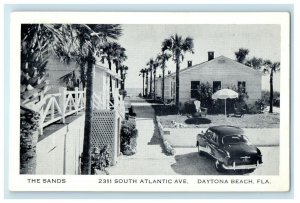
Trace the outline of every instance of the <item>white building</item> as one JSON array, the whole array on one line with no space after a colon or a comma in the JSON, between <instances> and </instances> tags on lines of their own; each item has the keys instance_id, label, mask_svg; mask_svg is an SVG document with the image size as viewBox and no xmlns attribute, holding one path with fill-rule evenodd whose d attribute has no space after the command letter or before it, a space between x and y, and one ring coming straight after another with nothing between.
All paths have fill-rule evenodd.
<instances>
[{"instance_id":1,"label":"white building","mask_svg":"<svg viewBox=\"0 0 300 203\"><path fill-rule=\"evenodd\" d=\"M188 61L188 66L185 68L180 70L179 81L180 86L179 93L179 100L181 104L193 98L196 98L197 87L198 87L200 83L209 83L212 87L214 92L220 89L233 87L238 88L242 87L249 97L247 103L252 103L261 98L261 89L262 73L249 67L244 65L224 56L220 56L214 59L214 53L209 51L208 56L208 61L203 62L199 64L193 65L191 61ZM175 92L176 88L175 84L175 79L176 73L172 73L165 76L165 101L175 101ZM157 97L162 97L162 78L157 78L156 86L157 92Z\"/></svg>"}]
</instances>

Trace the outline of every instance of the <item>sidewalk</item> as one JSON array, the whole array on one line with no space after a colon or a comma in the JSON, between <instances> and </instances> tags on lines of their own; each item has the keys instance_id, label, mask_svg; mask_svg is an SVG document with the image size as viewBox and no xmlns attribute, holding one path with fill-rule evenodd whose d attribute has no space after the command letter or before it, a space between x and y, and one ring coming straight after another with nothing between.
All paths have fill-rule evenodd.
<instances>
[{"instance_id":1,"label":"sidewalk","mask_svg":"<svg viewBox=\"0 0 300 203\"><path fill-rule=\"evenodd\" d=\"M161 139L158 133L158 129L154 121L155 116L154 109L144 100L142 99L131 102L135 112L137 116L136 121L136 126L138 130L137 147L137 153L131 156L122 156L118 157L118 160L116 165L108 169L109 173L112 175L158 175L156 174L165 175L169 175L176 174L170 166L174 163L174 157L165 155Z\"/></svg>"}]
</instances>

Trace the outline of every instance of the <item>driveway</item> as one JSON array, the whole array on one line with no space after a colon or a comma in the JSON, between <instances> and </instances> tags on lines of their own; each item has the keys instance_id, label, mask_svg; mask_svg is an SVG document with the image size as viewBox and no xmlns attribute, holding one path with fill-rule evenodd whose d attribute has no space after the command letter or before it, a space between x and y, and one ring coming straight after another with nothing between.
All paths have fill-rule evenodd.
<instances>
[{"instance_id":1,"label":"driveway","mask_svg":"<svg viewBox=\"0 0 300 203\"><path fill-rule=\"evenodd\" d=\"M108 169L109 173L112 175L251 175L279 175L279 147L275 146L265 147L260 147L263 155L263 165L252 173L238 174L236 172L220 173L215 170L214 161L210 156L200 156L197 152L196 147L182 148L175 148L176 154L173 156L166 155L163 148L161 140L158 133L158 129L154 121L155 113L153 108L144 99L138 99L131 101L131 102L136 114L136 126L139 132L137 140L137 154L130 156L121 156L119 157L116 165Z\"/></svg>"}]
</instances>

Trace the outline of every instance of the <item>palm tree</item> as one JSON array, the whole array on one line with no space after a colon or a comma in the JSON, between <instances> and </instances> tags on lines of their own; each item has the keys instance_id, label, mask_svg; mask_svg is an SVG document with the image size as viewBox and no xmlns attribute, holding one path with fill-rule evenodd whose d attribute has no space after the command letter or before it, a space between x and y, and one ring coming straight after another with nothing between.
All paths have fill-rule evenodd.
<instances>
[{"instance_id":1,"label":"palm tree","mask_svg":"<svg viewBox=\"0 0 300 203\"><path fill-rule=\"evenodd\" d=\"M115 65L115 70L117 74L119 70L119 66L127 59L127 56L125 52L126 52L126 49L122 47L119 45L115 47L115 50L113 56L113 62ZM122 76L122 74L119 75Z\"/></svg>"},{"instance_id":2,"label":"palm tree","mask_svg":"<svg viewBox=\"0 0 300 203\"><path fill-rule=\"evenodd\" d=\"M165 81L165 75L166 63L172 55L168 53L164 52L160 54L157 57L157 59L160 65L161 65L162 73L162 99L164 102L164 97Z\"/></svg>"},{"instance_id":3,"label":"palm tree","mask_svg":"<svg viewBox=\"0 0 300 203\"><path fill-rule=\"evenodd\" d=\"M280 62L274 62L274 63L269 60L265 60L263 64L264 65L264 69L262 70L266 73L269 73L270 75L270 81L269 79L270 87L270 96L269 100L270 106L269 113L273 113L273 74L279 71L280 71Z\"/></svg>"},{"instance_id":4,"label":"palm tree","mask_svg":"<svg viewBox=\"0 0 300 203\"><path fill-rule=\"evenodd\" d=\"M184 57L184 53L189 52L194 53L193 50L194 45L193 40L193 39L189 37L183 38L184 37L177 35L179 34L174 34L176 35L173 35L169 38L164 40L162 43L162 52L168 50L172 52L174 62L176 63L176 99L175 104L176 102L176 108L178 114L179 112L179 76L180 64L182 61Z\"/></svg>"},{"instance_id":5,"label":"palm tree","mask_svg":"<svg viewBox=\"0 0 300 203\"><path fill-rule=\"evenodd\" d=\"M142 75L143 81L143 86L142 84L143 88L142 86L143 89L142 94L143 98L145 96L145 92L144 85L145 77L146 69L141 69L140 72L139 76Z\"/></svg>"},{"instance_id":6,"label":"palm tree","mask_svg":"<svg viewBox=\"0 0 300 203\"><path fill-rule=\"evenodd\" d=\"M98 24L96 25L87 25L88 29L84 32L90 33L90 38L85 42L91 46L87 46L88 48L87 63L87 72L86 70L87 77L86 100L85 120L84 135L83 150L82 157L82 174L91 174L91 125L93 110L93 75L94 67L96 59L96 55L99 54L99 46L109 38L114 39L118 39L122 32L121 26L118 24Z\"/></svg>"},{"instance_id":7,"label":"palm tree","mask_svg":"<svg viewBox=\"0 0 300 203\"><path fill-rule=\"evenodd\" d=\"M57 47L57 42L63 39L63 37L60 32L56 31L55 25L31 24L22 24L21 29L21 64L20 86L21 84L20 93L21 98L20 107L20 128L20 174L35 174L36 164L36 146L38 138L38 126L40 117L39 112L41 106L40 102L36 104L36 100L38 100L40 94L46 92L46 87L47 85L45 81L47 62L48 64L48 59L51 54ZM34 103L35 105L29 105Z\"/></svg>"},{"instance_id":8,"label":"palm tree","mask_svg":"<svg viewBox=\"0 0 300 203\"><path fill-rule=\"evenodd\" d=\"M243 65L246 59L246 57L249 53L249 50L244 48L238 48L240 49L236 52L235 53L236 59L239 63L243 63Z\"/></svg>"},{"instance_id":9,"label":"palm tree","mask_svg":"<svg viewBox=\"0 0 300 203\"><path fill-rule=\"evenodd\" d=\"M262 58L258 58L254 57L246 61L245 65L253 68L254 69L258 70L262 68L261 67L263 64L263 60Z\"/></svg>"},{"instance_id":10,"label":"palm tree","mask_svg":"<svg viewBox=\"0 0 300 203\"><path fill-rule=\"evenodd\" d=\"M120 47L120 45L118 43L114 42L107 42L100 48L101 62L104 63L106 59L106 62L107 60L109 70L112 70L112 63L115 55L117 51ZM110 95L110 99L113 103L112 86L112 77L110 76Z\"/></svg>"},{"instance_id":11,"label":"palm tree","mask_svg":"<svg viewBox=\"0 0 300 203\"><path fill-rule=\"evenodd\" d=\"M28 62L33 60L27 58L28 53L33 53L36 57L41 55L44 60L47 55L54 54L60 57L63 61L68 62L71 58L78 62L83 60L87 63L86 77L87 81L86 98L86 109L85 118L84 141L82 160L82 174L90 174L91 169L90 164L91 130L91 126L93 103L93 71L95 62L95 58L99 49L99 45L106 41L107 38L117 39L121 34L122 29L121 29L120 25L106 24L101 25L95 24L90 25L82 24L67 24L59 25L46 24L42 25L31 25L23 27L21 45L25 47L21 51L22 60L21 69L28 70ZM25 85L28 74L24 73L25 77L20 76ZM44 67L44 61L41 66L36 66L35 70ZM32 75L37 75L39 71L35 71ZM30 154L31 157L36 155L34 149L34 153ZM36 50L32 51L31 47L36 47ZM36 81L37 87L40 85ZM43 51L38 49L43 48Z\"/></svg>"},{"instance_id":12,"label":"palm tree","mask_svg":"<svg viewBox=\"0 0 300 203\"><path fill-rule=\"evenodd\" d=\"M147 62L147 64L149 67L148 71L150 72L150 86L149 93L152 98L152 96L153 91L151 90L153 90L152 87L153 80L152 79L152 74L154 62L153 58L150 58L149 62Z\"/></svg>"},{"instance_id":13,"label":"palm tree","mask_svg":"<svg viewBox=\"0 0 300 203\"><path fill-rule=\"evenodd\" d=\"M156 99L156 72L157 68L159 65L158 61L156 60L158 59L156 59L153 64L153 91L154 99Z\"/></svg>"},{"instance_id":14,"label":"palm tree","mask_svg":"<svg viewBox=\"0 0 300 203\"><path fill-rule=\"evenodd\" d=\"M146 96L148 96L149 88L149 83L148 76L149 72L148 68L143 69L145 70L146 75L146 79L145 83L146 81L145 95Z\"/></svg>"},{"instance_id":15,"label":"palm tree","mask_svg":"<svg viewBox=\"0 0 300 203\"><path fill-rule=\"evenodd\" d=\"M125 65L121 65L119 66L121 78L121 89L124 90L125 90L125 81L128 68L129 67Z\"/></svg>"}]
</instances>

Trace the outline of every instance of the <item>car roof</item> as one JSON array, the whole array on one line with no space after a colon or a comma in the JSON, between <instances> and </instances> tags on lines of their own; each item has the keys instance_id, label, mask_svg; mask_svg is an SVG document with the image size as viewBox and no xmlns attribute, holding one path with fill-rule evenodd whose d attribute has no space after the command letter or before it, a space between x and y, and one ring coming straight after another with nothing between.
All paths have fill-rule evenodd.
<instances>
[{"instance_id":1,"label":"car roof","mask_svg":"<svg viewBox=\"0 0 300 203\"><path fill-rule=\"evenodd\" d=\"M244 132L241 128L234 126L224 125L220 125L222 126L214 126L209 128L209 130L210 130L221 136L232 135L240 135L244 134Z\"/></svg>"}]
</instances>

